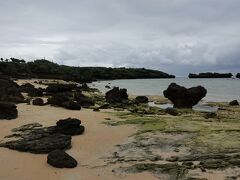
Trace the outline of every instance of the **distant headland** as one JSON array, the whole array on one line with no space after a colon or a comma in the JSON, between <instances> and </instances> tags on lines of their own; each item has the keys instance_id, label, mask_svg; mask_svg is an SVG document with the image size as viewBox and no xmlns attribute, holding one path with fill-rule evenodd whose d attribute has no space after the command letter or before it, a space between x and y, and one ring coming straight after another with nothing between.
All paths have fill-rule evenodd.
<instances>
[{"instance_id":1,"label":"distant headland","mask_svg":"<svg viewBox=\"0 0 240 180\"><path fill-rule=\"evenodd\" d=\"M0 73L13 77L18 78L34 78L57 79L61 79L69 81L84 82L91 82L95 80L102 80L125 79L137 79L160 78L175 78L175 76L166 73L161 71L142 68L128 68L122 67L118 68L102 67L74 67L70 66L62 65L43 59L27 62L25 60L13 58L7 59L0 58Z\"/></svg>"}]
</instances>

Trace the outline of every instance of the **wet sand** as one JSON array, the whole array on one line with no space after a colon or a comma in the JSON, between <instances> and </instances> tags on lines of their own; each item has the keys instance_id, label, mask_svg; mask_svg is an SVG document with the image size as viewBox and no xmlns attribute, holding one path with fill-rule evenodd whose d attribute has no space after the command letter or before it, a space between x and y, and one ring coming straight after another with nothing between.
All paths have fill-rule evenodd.
<instances>
[{"instance_id":1,"label":"wet sand","mask_svg":"<svg viewBox=\"0 0 240 180\"><path fill-rule=\"evenodd\" d=\"M47 155L40 155L15 151L4 148L0 148L0 180L33 180L43 179L60 180L73 180L84 179L88 180L133 179L157 179L149 173L131 174L123 176L116 176L112 171L115 165L108 165L103 158L110 156L116 149L116 145L123 143L127 140L128 137L137 131L136 127L130 126L108 126L101 123L107 120L103 118L109 118L111 115L100 112L93 112L92 110L84 109L80 111L73 111L64 109L59 107L45 106L35 106L23 104L19 104L18 107L19 117L14 120L1 120L0 123L1 128L0 135L1 140L7 135L12 134L11 129L30 123L37 122L45 126L55 125L56 121L69 117L82 119L81 120L86 129L85 133L82 135L72 137L72 148L66 152L77 160L79 164L75 169L60 169L54 168L47 164Z\"/></svg>"}]
</instances>

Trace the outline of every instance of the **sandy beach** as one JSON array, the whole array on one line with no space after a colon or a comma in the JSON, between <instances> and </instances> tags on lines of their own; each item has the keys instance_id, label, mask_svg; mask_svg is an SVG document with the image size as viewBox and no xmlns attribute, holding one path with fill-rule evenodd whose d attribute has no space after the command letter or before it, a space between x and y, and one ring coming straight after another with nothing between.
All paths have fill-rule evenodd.
<instances>
[{"instance_id":1,"label":"sandy beach","mask_svg":"<svg viewBox=\"0 0 240 180\"><path fill-rule=\"evenodd\" d=\"M15 151L4 148L0 148L0 162L1 166L0 171L0 180L30 180L34 179L36 180L49 179L53 180L80 179L92 180L99 179L99 180L106 179L121 179L123 177L115 176L112 171L113 166L106 166L106 162L103 159L115 151L115 145L123 143L131 135L137 130L132 126L120 126L110 127L101 123L107 120L104 118L113 118L109 114L98 112L94 112L91 110L83 109L80 111L73 111L64 109L59 107L45 106L35 106L23 104L18 104L19 117L14 120L0 120L1 130L0 136L2 140L7 135L11 134L11 129L18 127L25 124L36 122L40 123L45 126L50 126L55 124L58 120L70 117L75 118L79 118L86 129L85 133L83 135L72 137L72 148L67 152L75 158L79 163L78 167L71 169L56 169L47 164L46 159L48 155L40 155ZM128 175L123 178L125 179L157 179L149 173Z\"/></svg>"}]
</instances>

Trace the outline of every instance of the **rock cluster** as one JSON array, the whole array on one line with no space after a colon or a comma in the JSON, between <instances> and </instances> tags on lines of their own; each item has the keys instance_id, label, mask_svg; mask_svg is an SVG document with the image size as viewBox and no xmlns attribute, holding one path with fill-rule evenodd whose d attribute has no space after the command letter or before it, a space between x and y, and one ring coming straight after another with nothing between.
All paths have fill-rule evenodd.
<instances>
[{"instance_id":1,"label":"rock cluster","mask_svg":"<svg viewBox=\"0 0 240 180\"><path fill-rule=\"evenodd\" d=\"M4 76L0 76L0 101L10 102L19 103L24 101L24 98L21 93L18 85L13 81L9 78Z\"/></svg>"},{"instance_id":2,"label":"rock cluster","mask_svg":"<svg viewBox=\"0 0 240 180\"><path fill-rule=\"evenodd\" d=\"M84 131L84 126L81 126L81 121L77 119L73 119L69 118L67 119L58 121L56 126L44 127L43 127L39 124L28 124L21 127L13 130L15 134L5 137L7 138L11 137L20 138L16 140L12 140L1 143L0 146L19 151L28 152L39 154L49 153L50 152L57 149L65 150L71 147L71 135L78 135L83 133Z\"/></svg>"},{"instance_id":3,"label":"rock cluster","mask_svg":"<svg viewBox=\"0 0 240 180\"><path fill-rule=\"evenodd\" d=\"M119 87L114 87L113 89L108 91L107 93L106 91L105 97L107 102L112 103L117 103L121 102L125 100L128 100L128 96L127 91L126 89L119 89Z\"/></svg>"},{"instance_id":4,"label":"rock cluster","mask_svg":"<svg viewBox=\"0 0 240 180\"><path fill-rule=\"evenodd\" d=\"M168 87L163 93L165 97L169 99L174 105L175 108L191 108L199 102L202 98L206 96L207 92L207 91L204 87L200 86L194 87L188 89L182 86L180 86L175 83L171 83Z\"/></svg>"},{"instance_id":5,"label":"rock cluster","mask_svg":"<svg viewBox=\"0 0 240 180\"><path fill-rule=\"evenodd\" d=\"M35 88L32 84L28 83L21 85L20 88L21 92L29 93L28 94L28 96L35 97L42 97L43 95L43 91L45 91L41 88Z\"/></svg>"}]
</instances>

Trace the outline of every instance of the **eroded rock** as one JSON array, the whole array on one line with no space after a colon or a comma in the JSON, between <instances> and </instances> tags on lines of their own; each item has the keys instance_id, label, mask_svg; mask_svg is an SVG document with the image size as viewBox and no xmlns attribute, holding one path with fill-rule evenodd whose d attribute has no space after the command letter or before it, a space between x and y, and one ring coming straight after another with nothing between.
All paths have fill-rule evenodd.
<instances>
[{"instance_id":1,"label":"eroded rock","mask_svg":"<svg viewBox=\"0 0 240 180\"><path fill-rule=\"evenodd\" d=\"M128 96L127 91L126 89L119 89L119 87L114 87L113 89L107 92L106 91L105 97L107 102L114 103L123 102L121 101L128 100Z\"/></svg>"},{"instance_id":2,"label":"eroded rock","mask_svg":"<svg viewBox=\"0 0 240 180\"><path fill-rule=\"evenodd\" d=\"M76 167L78 163L77 162L75 159L62 150L55 150L51 152L50 152L47 157L47 163L54 167L59 168L72 168Z\"/></svg>"},{"instance_id":3,"label":"eroded rock","mask_svg":"<svg viewBox=\"0 0 240 180\"><path fill-rule=\"evenodd\" d=\"M207 91L204 87L200 86L189 88L188 89L182 86L180 86L175 83L171 83L168 87L163 93L165 97L169 99L174 105L174 107L179 108L191 108L199 102L207 93Z\"/></svg>"}]
</instances>

